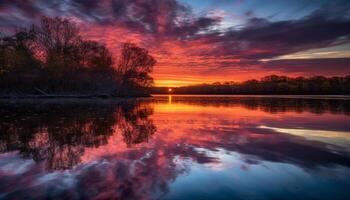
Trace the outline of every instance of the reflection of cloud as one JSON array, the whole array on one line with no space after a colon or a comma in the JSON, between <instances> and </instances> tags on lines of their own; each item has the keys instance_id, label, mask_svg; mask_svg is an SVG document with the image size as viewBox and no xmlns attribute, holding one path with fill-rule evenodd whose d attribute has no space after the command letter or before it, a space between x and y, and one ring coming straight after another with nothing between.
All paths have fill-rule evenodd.
<instances>
[{"instance_id":1,"label":"reflection of cloud","mask_svg":"<svg viewBox=\"0 0 350 200\"><path fill-rule=\"evenodd\" d=\"M311 100L306 99L302 100L290 99L263 99L250 98L206 97L204 102L203 97L183 96L178 96L174 95L172 100L172 104L162 103L155 104L155 115L151 117L157 125L158 131L163 137L162 138L166 144L175 143L187 143L197 148L212 150L223 149L233 152L238 152L244 156L249 163L254 163L264 160L276 162L289 163L307 168L318 166L341 165L350 166L350 161L345 150L340 145L328 145L333 142L326 140L318 141L310 141L299 135L289 135L281 134L273 130L253 127L267 126L271 127L284 126L289 130L293 130L297 127L309 127L309 130L325 129L325 133L335 133L338 131L343 133L342 137L346 137L347 129L347 116L329 114L335 111L338 106L344 108L337 111L347 110L346 101L342 100ZM310 111L317 113L324 113L323 115L311 114ZM323 158L318 158L318 155L323 155ZM308 107L314 105L316 109ZM161 96L156 99L163 99ZM343 132L341 128L345 128Z\"/></svg>"},{"instance_id":2,"label":"reflection of cloud","mask_svg":"<svg viewBox=\"0 0 350 200\"><path fill-rule=\"evenodd\" d=\"M116 104L110 102L106 104L99 102L99 109L95 109L96 102L87 102L58 104L54 102L42 105L29 105L25 104L11 105L3 105L0 114L6 117L0 121L0 147L1 152L17 151L24 157L30 157L39 162L43 161L46 163L48 170L69 169L80 163L86 148L96 148L106 144L110 141L110 138L114 133L120 135L123 142L129 147L149 140L150 136L154 134L156 130L152 121L147 118L152 113L152 109L148 107L140 107L137 102L130 101L125 103Z\"/></svg>"},{"instance_id":3,"label":"reflection of cloud","mask_svg":"<svg viewBox=\"0 0 350 200\"><path fill-rule=\"evenodd\" d=\"M12 176L16 175L20 175L29 170L34 165L34 161L32 160L25 160L21 159L17 152L15 151L12 152L4 153L0 155L0 174L4 174Z\"/></svg>"},{"instance_id":4,"label":"reflection of cloud","mask_svg":"<svg viewBox=\"0 0 350 200\"><path fill-rule=\"evenodd\" d=\"M203 101L190 97L172 96L172 103L168 104L168 96L152 101L142 101L137 104L110 105L92 104L94 106L50 106L48 111L44 105L34 109L39 116L30 114L29 108L11 109L5 106L0 113L11 118L0 120L0 130L5 131L0 134L0 144L10 150L18 149L20 154L7 154L7 160L0 156L0 192L7 198L14 197L24 199L30 197L39 199L50 193L52 198L83 198L148 199L161 198L169 192L171 185L179 176L190 174L193 166L200 166L211 172L217 173L229 170L235 165L248 173L254 172L257 166L263 168L262 163L277 164L286 164L295 168L304 169L305 173L313 173L321 168L327 169L335 166L350 167L350 155L346 148L336 145L331 145L327 139L317 140L305 138L304 133L295 132L299 126L312 131L314 137L318 137L328 133L335 134L338 129L344 129L339 138L345 137L348 126L349 116L343 114L348 107L340 100L333 101L325 100L316 101L290 99L282 100L245 99L229 101L221 99ZM15 164L30 163L16 173L7 170ZM56 158L56 170L47 172L45 164ZM35 128L32 134L24 134L20 128L29 133L30 127L41 127L40 132ZM315 114L314 109L309 109L311 105L322 105L317 109L322 115ZM46 157L51 151L55 155ZM80 159L74 163L75 155ZM132 135L122 134L124 130ZM293 132L293 134L285 134L280 132ZM63 136L61 130L67 130ZM283 129L270 128L279 126ZM326 130L321 133L317 130ZM152 132L144 134L147 130ZM33 163L32 158L38 163ZM60 124L55 123L61 120Z\"/></svg>"},{"instance_id":5,"label":"reflection of cloud","mask_svg":"<svg viewBox=\"0 0 350 200\"><path fill-rule=\"evenodd\" d=\"M319 141L344 147L346 151L347 150L346 148L350 146L350 134L349 132L341 131L335 131L321 130L303 129L299 128L297 129L285 128L281 128L262 126L258 126L258 128L267 129L282 133L285 133L306 138L307 139Z\"/></svg>"},{"instance_id":6,"label":"reflection of cloud","mask_svg":"<svg viewBox=\"0 0 350 200\"><path fill-rule=\"evenodd\" d=\"M185 112L187 111L192 113L209 112L217 112L217 108L224 108L230 110L230 112L222 114L238 113L242 114L261 115L274 117L278 116L269 115L269 113L287 113L294 112L299 113L303 112L307 115L329 113L350 114L350 107L347 100L350 99L346 96L309 96L305 95L301 97L290 95L253 96L245 95L237 95L233 96L217 95L210 96L206 95L172 95L172 105L167 105L162 102L166 102L168 97L163 95L154 95L158 103L155 109L159 112ZM239 111L246 111L243 113Z\"/></svg>"}]
</instances>

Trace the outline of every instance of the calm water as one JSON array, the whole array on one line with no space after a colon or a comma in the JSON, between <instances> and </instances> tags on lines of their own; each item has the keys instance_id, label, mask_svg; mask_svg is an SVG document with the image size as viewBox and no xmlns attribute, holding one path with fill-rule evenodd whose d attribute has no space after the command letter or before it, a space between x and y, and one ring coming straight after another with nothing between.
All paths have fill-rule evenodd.
<instances>
[{"instance_id":1,"label":"calm water","mask_svg":"<svg viewBox=\"0 0 350 200\"><path fill-rule=\"evenodd\" d=\"M20 102L0 102L0 199L45 199L49 198L92 199L195 199L340 199L350 200L350 100L338 99L312 99L256 97L202 96L157 96L152 100L148 99L117 102L109 100L58 101Z\"/></svg>"}]
</instances>

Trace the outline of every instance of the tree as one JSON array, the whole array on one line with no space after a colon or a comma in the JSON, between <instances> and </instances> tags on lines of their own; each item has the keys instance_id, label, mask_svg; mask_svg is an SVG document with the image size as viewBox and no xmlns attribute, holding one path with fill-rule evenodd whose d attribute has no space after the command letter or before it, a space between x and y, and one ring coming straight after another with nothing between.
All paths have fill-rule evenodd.
<instances>
[{"instance_id":1,"label":"tree","mask_svg":"<svg viewBox=\"0 0 350 200\"><path fill-rule=\"evenodd\" d=\"M33 30L21 29L23 30L18 31L12 36L5 36L0 38L0 71L4 73L12 71L24 71L28 72L34 68L38 67L38 63L35 58L28 44L33 38L34 36Z\"/></svg>"},{"instance_id":2,"label":"tree","mask_svg":"<svg viewBox=\"0 0 350 200\"><path fill-rule=\"evenodd\" d=\"M18 31L12 36L4 36L0 38L0 90L8 92L15 89L16 93L28 91L32 86L39 75L40 67L40 62L36 59L31 50L29 43L33 39L34 35L32 30L23 29Z\"/></svg>"},{"instance_id":3,"label":"tree","mask_svg":"<svg viewBox=\"0 0 350 200\"><path fill-rule=\"evenodd\" d=\"M98 42L92 41L81 41L78 46L79 51L78 49L77 55L79 60L79 66L86 68L95 69L99 71L112 69L113 61L112 56L108 49L103 45L99 44Z\"/></svg>"},{"instance_id":4,"label":"tree","mask_svg":"<svg viewBox=\"0 0 350 200\"><path fill-rule=\"evenodd\" d=\"M46 67L51 68L56 68L65 70L70 69L71 66L77 64L75 58L76 48L81 41L81 38L79 34L79 31L76 25L67 19L59 18L42 17L40 26L35 26L34 29L36 33L35 43L37 52L36 53L44 59L46 63Z\"/></svg>"},{"instance_id":5,"label":"tree","mask_svg":"<svg viewBox=\"0 0 350 200\"><path fill-rule=\"evenodd\" d=\"M143 88L152 84L153 80L149 74L151 72L156 61L153 57L149 55L147 50L136 46L135 44L129 43L124 44L116 67L112 54L105 45L94 41L85 40L81 37L77 25L67 19L61 18L57 18L43 17L40 25L34 25L29 29L24 29L11 36L0 36L0 92L7 94L35 94L39 93L44 94L87 94L110 95L132 95L137 96L146 94Z\"/></svg>"},{"instance_id":6,"label":"tree","mask_svg":"<svg viewBox=\"0 0 350 200\"><path fill-rule=\"evenodd\" d=\"M117 67L117 71L122 80L120 84L123 89L125 89L124 87L130 86L145 87L149 86L153 84L153 79L150 75L153 69L153 67L156 63L156 60L150 55L146 49L139 47L135 44L131 43L123 43L122 48Z\"/></svg>"},{"instance_id":7,"label":"tree","mask_svg":"<svg viewBox=\"0 0 350 200\"><path fill-rule=\"evenodd\" d=\"M117 83L116 71L113 67L113 60L112 55L106 47L106 46L95 41L83 40L76 25L67 19L43 17L40 25L34 27L36 36L34 41L36 49L36 55L45 63L42 75L43 82L49 83L40 87L45 87L50 91L57 93L65 92L72 93L80 92L87 93L105 93L115 90Z\"/></svg>"}]
</instances>

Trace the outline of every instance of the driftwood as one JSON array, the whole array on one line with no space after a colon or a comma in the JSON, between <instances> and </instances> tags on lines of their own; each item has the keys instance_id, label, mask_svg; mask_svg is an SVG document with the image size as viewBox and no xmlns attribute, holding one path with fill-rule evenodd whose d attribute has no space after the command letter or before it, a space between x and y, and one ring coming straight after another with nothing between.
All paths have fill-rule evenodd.
<instances>
[{"instance_id":1,"label":"driftwood","mask_svg":"<svg viewBox=\"0 0 350 200\"><path fill-rule=\"evenodd\" d=\"M97 98L104 99L111 98L130 97L150 97L152 96L148 94L144 94L124 95L119 95L99 94L89 94L85 95L75 94L46 94L34 95L30 94L26 95L20 94L19 96L18 94L14 95L13 94L11 95L0 95L0 99L45 99L64 98L80 99Z\"/></svg>"},{"instance_id":2,"label":"driftwood","mask_svg":"<svg viewBox=\"0 0 350 200\"><path fill-rule=\"evenodd\" d=\"M49 95L47 93L40 89L35 87L34 90L42 94L43 95Z\"/></svg>"},{"instance_id":3,"label":"driftwood","mask_svg":"<svg viewBox=\"0 0 350 200\"><path fill-rule=\"evenodd\" d=\"M131 97L148 97L152 96L148 94L143 92L144 93L137 92L139 93L132 93L126 94L114 92L113 94L103 93L82 94L50 94L37 87L35 87L32 89L38 93L39 94L34 94L32 93L30 94L16 91L15 93L9 93L1 94L1 91L0 94L0 99L43 99L64 98L76 98L80 99L97 98L110 98Z\"/></svg>"},{"instance_id":4,"label":"driftwood","mask_svg":"<svg viewBox=\"0 0 350 200\"><path fill-rule=\"evenodd\" d=\"M106 95L59 95L51 94L47 94L45 95L4 95L0 96L0 99L33 99L54 98L111 98L114 96Z\"/></svg>"}]
</instances>

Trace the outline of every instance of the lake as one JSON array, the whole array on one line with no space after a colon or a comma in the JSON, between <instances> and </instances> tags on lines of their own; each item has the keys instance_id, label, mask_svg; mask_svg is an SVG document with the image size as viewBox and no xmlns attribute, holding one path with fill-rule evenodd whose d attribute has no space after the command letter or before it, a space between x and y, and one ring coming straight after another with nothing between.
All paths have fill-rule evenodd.
<instances>
[{"instance_id":1,"label":"lake","mask_svg":"<svg viewBox=\"0 0 350 200\"><path fill-rule=\"evenodd\" d=\"M195 199L262 199L340 199L350 200L350 99L346 97L315 97L311 96L302 98L293 96L205 96L175 95L141 99L116 101L112 100L9 100L0 102L0 199L170 199L178 200Z\"/></svg>"}]
</instances>

